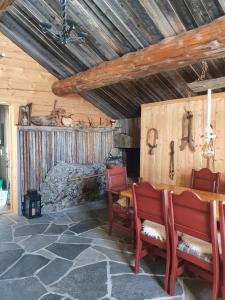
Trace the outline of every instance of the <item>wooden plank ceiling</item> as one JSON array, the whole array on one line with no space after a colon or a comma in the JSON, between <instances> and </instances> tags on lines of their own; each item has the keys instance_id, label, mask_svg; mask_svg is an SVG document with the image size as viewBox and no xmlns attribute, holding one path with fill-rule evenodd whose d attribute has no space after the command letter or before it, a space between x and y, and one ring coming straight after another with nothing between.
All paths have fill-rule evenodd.
<instances>
[{"instance_id":1,"label":"wooden plank ceiling","mask_svg":"<svg viewBox=\"0 0 225 300\"><path fill-rule=\"evenodd\" d=\"M77 30L87 33L85 44L71 43L64 45L59 45L41 32L38 23L43 22L49 22L59 29L60 20L60 9L59 0L15 0L12 6L0 18L0 31L7 36L59 79L67 77L123 55L127 53L136 51L158 42L166 37L173 36L211 22L213 20L225 14L225 0L69 0L69 16L77 25ZM202 70L201 62L173 71L150 76L137 80L124 82L82 93L85 98L113 118L134 117L140 113L140 105L144 103L191 96L195 94L190 89L187 84L197 80ZM225 76L225 58L208 61L208 69L205 79L211 79ZM217 91L225 91L224 87Z\"/></svg>"}]
</instances>

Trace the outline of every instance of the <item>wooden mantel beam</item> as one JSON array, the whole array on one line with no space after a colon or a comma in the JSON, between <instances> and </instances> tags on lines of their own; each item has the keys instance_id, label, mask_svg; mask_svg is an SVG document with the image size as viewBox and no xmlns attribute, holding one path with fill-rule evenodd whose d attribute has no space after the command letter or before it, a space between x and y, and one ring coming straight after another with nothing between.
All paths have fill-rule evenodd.
<instances>
[{"instance_id":1,"label":"wooden mantel beam","mask_svg":"<svg viewBox=\"0 0 225 300\"><path fill-rule=\"evenodd\" d=\"M54 83L51 90L57 95L61 96L67 94L89 90L117 83L126 80L131 80L166 71L174 70L199 61L204 60L217 58L225 56L225 16L224 16L208 24L187 32L180 34L176 36L167 38L156 44L139 51L127 54L122 57L101 64L86 71L78 73L72 76Z\"/></svg>"},{"instance_id":2,"label":"wooden mantel beam","mask_svg":"<svg viewBox=\"0 0 225 300\"><path fill-rule=\"evenodd\" d=\"M15 0L0 0L0 16L12 5Z\"/></svg>"}]
</instances>

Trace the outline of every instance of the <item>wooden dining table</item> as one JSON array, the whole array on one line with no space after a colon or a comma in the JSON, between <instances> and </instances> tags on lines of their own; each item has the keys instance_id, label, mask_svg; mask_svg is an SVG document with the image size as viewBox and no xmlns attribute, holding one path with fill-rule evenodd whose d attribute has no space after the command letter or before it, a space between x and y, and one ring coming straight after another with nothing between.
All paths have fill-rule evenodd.
<instances>
[{"instance_id":1,"label":"wooden dining table","mask_svg":"<svg viewBox=\"0 0 225 300\"><path fill-rule=\"evenodd\" d=\"M173 191L176 194L180 194L185 191L191 191L195 193L204 201L211 201L215 200L217 202L221 201L225 201L225 194L221 194L204 191L193 189L187 187L183 187L174 185L162 184L155 184L157 185L153 185L158 189L165 189L169 191ZM128 188L120 193L121 196L126 197L132 199L132 188ZM219 217L218 210L218 204L217 207L217 218Z\"/></svg>"}]
</instances>

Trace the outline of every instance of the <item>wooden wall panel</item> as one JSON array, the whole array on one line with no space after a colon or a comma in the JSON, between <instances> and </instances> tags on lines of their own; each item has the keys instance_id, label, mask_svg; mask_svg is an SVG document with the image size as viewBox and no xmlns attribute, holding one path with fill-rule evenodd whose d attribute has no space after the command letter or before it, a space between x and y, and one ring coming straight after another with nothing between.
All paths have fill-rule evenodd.
<instances>
[{"instance_id":1,"label":"wooden wall panel","mask_svg":"<svg viewBox=\"0 0 225 300\"><path fill-rule=\"evenodd\" d=\"M163 183L174 184L188 187L190 184L191 168L199 169L207 166L207 161L202 157L201 150L203 129L206 125L207 103L207 95L196 97L183 99L179 99L142 105L141 126L141 177L153 183ZM217 136L215 143L215 160L210 166L212 170L222 172L221 192L225 192L225 93L213 94L212 107L212 124ZM187 146L184 151L180 151L179 147L181 143L182 133L182 120L185 107L193 112L194 116L193 121L193 132L196 145L196 151L192 152ZM150 156L148 153L149 148L146 144L146 138L148 129L154 127L159 131L158 147L154 150L155 154ZM170 143L172 139L175 143L175 175L174 180L169 179Z\"/></svg>"},{"instance_id":2,"label":"wooden wall panel","mask_svg":"<svg viewBox=\"0 0 225 300\"><path fill-rule=\"evenodd\" d=\"M50 113L53 107L55 100L58 100L57 106L65 108L68 114L73 114L74 123L81 121L88 124L90 118L97 125L99 124L100 120L108 126L110 125L110 118L79 95L75 94L68 97L56 97L51 91L51 86L57 79L49 73L41 66L7 38L2 34L0 32L0 53L5 53L5 57L0 59L0 103L9 104L26 104L32 102L33 106L33 114L38 115L40 114L45 115Z\"/></svg>"}]
</instances>

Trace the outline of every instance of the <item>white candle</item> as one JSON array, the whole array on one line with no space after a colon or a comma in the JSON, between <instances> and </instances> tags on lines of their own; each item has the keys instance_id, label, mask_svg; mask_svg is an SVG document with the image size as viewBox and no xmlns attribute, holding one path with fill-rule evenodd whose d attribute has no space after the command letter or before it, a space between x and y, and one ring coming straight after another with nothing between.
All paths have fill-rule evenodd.
<instances>
[{"instance_id":1,"label":"white candle","mask_svg":"<svg viewBox=\"0 0 225 300\"><path fill-rule=\"evenodd\" d=\"M207 128L210 128L211 120L211 89L208 89L208 102L207 117Z\"/></svg>"}]
</instances>

